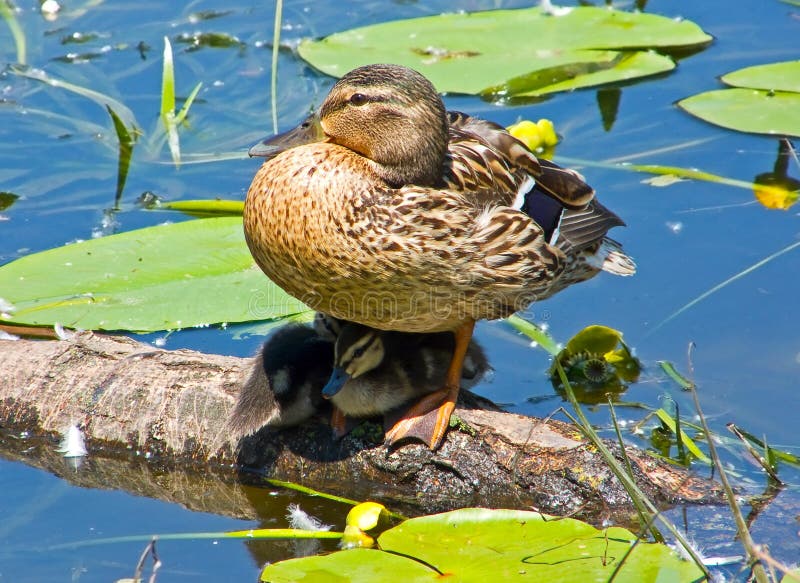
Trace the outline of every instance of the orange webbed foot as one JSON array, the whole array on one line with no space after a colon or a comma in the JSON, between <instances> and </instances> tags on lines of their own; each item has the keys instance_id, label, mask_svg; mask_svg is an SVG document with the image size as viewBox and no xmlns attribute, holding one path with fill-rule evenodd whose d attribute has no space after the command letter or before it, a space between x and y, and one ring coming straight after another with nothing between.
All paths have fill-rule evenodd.
<instances>
[{"instance_id":1,"label":"orange webbed foot","mask_svg":"<svg viewBox=\"0 0 800 583\"><path fill-rule=\"evenodd\" d=\"M393 445L403 440L415 440L423 442L432 450L437 449L441 444L449 426L450 417L454 409L458 391L443 389L426 396L405 411L386 433L386 445Z\"/></svg>"}]
</instances>

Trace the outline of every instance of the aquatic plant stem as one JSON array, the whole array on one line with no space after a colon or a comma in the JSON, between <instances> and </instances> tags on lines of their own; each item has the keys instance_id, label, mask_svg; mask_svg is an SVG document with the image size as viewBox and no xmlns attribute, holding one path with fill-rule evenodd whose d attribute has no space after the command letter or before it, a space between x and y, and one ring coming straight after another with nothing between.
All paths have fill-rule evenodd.
<instances>
[{"instance_id":1,"label":"aquatic plant stem","mask_svg":"<svg viewBox=\"0 0 800 583\"><path fill-rule=\"evenodd\" d=\"M271 108L274 135L278 133L277 98L277 74L278 58L280 37L282 17L282 0L277 0L276 5L274 21L273 38L271 69Z\"/></svg>"},{"instance_id":2,"label":"aquatic plant stem","mask_svg":"<svg viewBox=\"0 0 800 583\"><path fill-rule=\"evenodd\" d=\"M566 394L580 422L580 427L595 446L628 492L636 508L644 515L648 514L657 516L672 535L681 545L702 571L706 577L710 579L710 573L697 553L685 538L671 522L663 516L637 485L627 474L625 470L608 449L598 435L585 415L577 400L564 370L560 363L556 360L555 365Z\"/></svg>"},{"instance_id":3,"label":"aquatic plant stem","mask_svg":"<svg viewBox=\"0 0 800 583\"><path fill-rule=\"evenodd\" d=\"M734 492L727 478L726 472L720 459L709 427L703 413L694 383L690 388L693 399L694 405L708 439L709 453L719 474L719 478L736 523L738 535L752 564L753 576L758 583L769 583L769 579L760 559L761 549L752 539L744 517L741 512ZM691 360L691 351L693 343L689 347Z\"/></svg>"}]
</instances>

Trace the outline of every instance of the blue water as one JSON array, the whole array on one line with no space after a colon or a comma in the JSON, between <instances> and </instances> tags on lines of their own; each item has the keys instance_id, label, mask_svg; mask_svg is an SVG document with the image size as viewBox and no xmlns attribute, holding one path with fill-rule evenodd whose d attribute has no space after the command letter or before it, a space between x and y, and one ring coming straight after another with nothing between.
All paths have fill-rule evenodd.
<instances>
[{"instance_id":1,"label":"blue water","mask_svg":"<svg viewBox=\"0 0 800 583\"><path fill-rule=\"evenodd\" d=\"M139 210L133 200L147 190L167 199L242 198L258 163L243 156L247 147L271 131L268 97L270 50L260 45L271 39L273 6L216 2L174 3L109 1L46 23L38 13L39 2L20 2L19 21L28 38L28 62L56 76L111 95L131 107L146 135L138 143L116 226L103 228L104 211L113 205L116 176L116 140L104 110L86 99L5 73L0 82L0 190L21 194L21 199L0 214L0 264L32 252L91 237L94 231L124 231L159 223L168 217ZM730 421L797 453L797 381L800 371L797 291L800 251L791 251L728 286L671 320L670 316L704 292L798 240L798 211L765 210L747 189L690 181L659 188L642 183L647 175L578 164L605 204L622 216L629 226L614 233L636 259L640 270L634 278L598 277L531 308L528 313L562 342L588 324L601 323L619 329L647 367L641 379L624 397L657 406L666 391L684 404L688 402L661 374L654 362L669 359L685 371L687 344L695 341L694 372L704 410L719 434ZM774 139L728 132L689 117L673 105L677 99L720 86L715 77L743 66L800 57L800 9L776 0L749 2L656 0L647 3L647 11L694 20L716 38L710 48L682 60L674 73L624 87L616 122L610 131L604 131L593 90L563 94L536 105L498 106L467 97L447 97L448 106L508 124L520 118L551 118L562 137L555 160L628 161L689 167L745 181L772 169L778 147ZM131 575L144 544L139 542L40 553L42 546L105 536L242 529L259 523L215 516L120 492L83 489L19 463L0 461L0 581L107 581ZM204 49L191 53L174 41L178 94L185 95L199 80L205 84L181 138L183 153L241 152L241 159L173 168L167 151L147 145L158 122L162 36L195 31L223 31L239 38L247 49ZM477 390L517 412L542 416L562 405L545 376L548 357L500 323L483 323L477 333L495 368L494 378ZM350 2L344 10L334 2L288 2L284 8L284 42L388 19L437 13L446 9L470 10L524 5L476 0L469 2ZM161 542L162 580L255 581L260 563L241 541ZM333 80L314 72L290 53L280 53L278 111L282 127L289 127L322 99ZM179 332L169 336L165 345L245 356L253 353L262 338L233 339L240 327ZM798 549L790 524L798 512L798 493L790 488L776 507L756 521L756 532L784 549L787 562ZM7 28L0 23L0 60L12 63L15 53ZM81 64L51 60L70 52L97 51L102 56ZM99 33L100 39L83 45L62 45L61 38L74 32ZM219 18L192 24L188 16L201 10L232 10ZM744 479L763 479L741 457L732 457ZM152 47L142 60L136 46L140 41ZM603 425L608 415L600 408L592 418ZM639 419L642 411L621 411L623 418ZM783 467L787 481L797 483L797 474Z\"/></svg>"}]
</instances>

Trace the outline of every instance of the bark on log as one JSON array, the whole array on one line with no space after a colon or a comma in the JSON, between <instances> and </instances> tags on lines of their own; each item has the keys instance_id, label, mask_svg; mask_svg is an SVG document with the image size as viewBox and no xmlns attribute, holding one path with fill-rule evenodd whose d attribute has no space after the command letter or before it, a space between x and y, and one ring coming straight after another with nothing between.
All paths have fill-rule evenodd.
<instances>
[{"instance_id":1,"label":"bark on log","mask_svg":"<svg viewBox=\"0 0 800 583\"><path fill-rule=\"evenodd\" d=\"M630 508L628 496L591 444L570 424L460 406L456 413L472 430L450 430L443 446L437 453L414 443L389 452L381 445L381 429L356 431L339 442L332 441L329 428L321 422L275 432L264 430L238 444L229 443L223 429L239 388L252 367L251 360L182 350L162 350L125 337L81 333L68 341L0 340L0 456L37 466L84 486L122 489L226 515L256 518L239 483L244 476L265 476L293 482L356 499L379 499L410 514L472 506L531 508L558 515L576 514L594 521ZM639 485L655 500L664 504L680 502L719 502L722 496L714 484L658 461L631 446L627 450ZM58 432L77 422L86 435L91 457L80 471L74 473L55 450Z\"/></svg>"}]
</instances>

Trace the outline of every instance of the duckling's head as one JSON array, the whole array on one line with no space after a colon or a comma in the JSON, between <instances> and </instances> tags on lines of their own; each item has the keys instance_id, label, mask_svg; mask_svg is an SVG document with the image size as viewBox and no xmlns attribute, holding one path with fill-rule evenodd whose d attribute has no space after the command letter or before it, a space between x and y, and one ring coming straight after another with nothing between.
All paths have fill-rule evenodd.
<instances>
[{"instance_id":1,"label":"duckling's head","mask_svg":"<svg viewBox=\"0 0 800 583\"><path fill-rule=\"evenodd\" d=\"M341 145L367 158L376 173L391 186L397 187L407 184L434 186L441 178L447 147L449 126L445 107L433 85L421 74L409 68L397 65L375 64L354 69L345 75L335 84L317 112L302 122L298 127L255 146L250 150L250 154L269 158L284 150L300 145L320 141Z\"/></svg>"},{"instance_id":2,"label":"duckling's head","mask_svg":"<svg viewBox=\"0 0 800 583\"><path fill-rule=\"evenodd\" d=\"M340 390L348 380L357 378L364 374L377 368L383 361L385 354L385 348L382 336L383 332L359 324L347 323L341 328L334 347L334 369L328 382L322 391L323 398L331 398Z\"/></svg>"}]
</instances>

